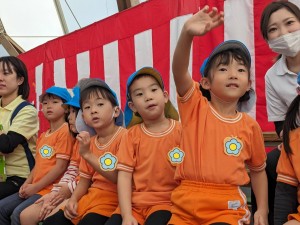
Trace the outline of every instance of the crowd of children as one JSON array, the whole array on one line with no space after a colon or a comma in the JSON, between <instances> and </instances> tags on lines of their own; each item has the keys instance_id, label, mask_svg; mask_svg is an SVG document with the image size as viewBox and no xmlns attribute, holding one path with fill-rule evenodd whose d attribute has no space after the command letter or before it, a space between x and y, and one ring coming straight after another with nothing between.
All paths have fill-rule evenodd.
<instances>
[{"instance_id":1,"label":"crowd of children","mask_svg":"<svg viewBox=\"0 0 300 225\"><path fill-rule=\"evenodd\" d=\"M257 205L253 214L254 225L273 224L268 217L269 210L268 199L268 179L265 171L267 158L261 129L256 121L247 114L255 101L255 92L252 88L251 73L251 56L246 46L238 40L228 40L218 45L201 65L200 72L202 77L200 81L194 81L188 70L191 47L194 36L202 36L224 22L224 14L214 7L205 6L184 23L174 54L172 69L178 96L178 112L170 101L161 74L153 67L143 67L132 74L127 80L126 95L127 100L124 113L121 109L116 93L101 79L93 78L81 79L73 89L73 98L66 88L54 86L47 89L39 98L44 116L49 123L49 129L38 137L36 143L35 166L27 177L13 193L6 194L0 201L0 225L35 225L41 222L45 225L55 224L60 225L203 225L249 224L251 215L245 195L240 187L251 182ZM283 126L283 144L277 170L278 174L274 208L277 213L275 224L300 224L300 199L299 189L300 177L299 136L300 72L295 98L288 108ZM0 80L1 110L25 91L17 93L23 83L28 83L27 74L20 76L13 61L0 60ZM283 26L297 25L298 29L290 31L286 39L291 39L300 46L300 18L295 14L283 11L280 15L282 19L289 15ZM267 40L275 40L281 35L275 36L281 25L271 19L272 24L267 23ZM14 135L19 142L25 139L30 140L37 130L33 129L30 136L24 133L0 131L0 136ZM281 45L273 41L269 46L278 50ZM6 88L14 92L11 98L2 90ZM300 47L293 56L289 55L283 57L300 57ZM274 8L269 17L279 9ZM26 111L33 110L30 105ZM5 131L10 126L5 125ZM1 149L1 154L7 152Z\"/></svg>"}]
</instances>

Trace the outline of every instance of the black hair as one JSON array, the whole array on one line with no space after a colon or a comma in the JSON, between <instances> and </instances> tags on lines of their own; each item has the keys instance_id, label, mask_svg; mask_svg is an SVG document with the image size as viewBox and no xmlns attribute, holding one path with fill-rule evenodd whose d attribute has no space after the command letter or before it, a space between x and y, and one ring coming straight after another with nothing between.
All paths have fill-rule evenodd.
<instances>
[{"instance_id":1,"label":"black hair","mask_svg":"<svg viewBox=\"0 0 300 225\"><path fill-rule=\"evenodd\" d=\"M92 86L87 88L82 91L81 90L80 97L80 106L82 110L82 108L83 102L90 98L94 95L99 96L99 92L103 98L108 100L111 102L112 106L118 106L118 105L117 101L115 97L110 91L105 88L104 88L97 86Z\"/></svg>"},{"instance_id":2,"label":"black hair","mask_svg":"<svg viewBox=\"0 0 300 225\"><path fill-rule=\"evenodd\" d=\"M300 20L300 9L294 4L288 1L284 1L283 0L279 1L276 1L272 2L265 7L261 16L260 25L261 34L265 40L268 40L268 26L271 15L275 12L283 8L287 9L290 12L294 15L295 15L299 22Z\"/></svg>"},{"instance_id":3,"label":"black hair","mask_svg":"<svg viewBox=\"0 0 300 225\"><path fill-rule=\"evenodd\" d=\"M211 82L213 78L213 75L211 74L211 70L214 65L216 67L222 64L225 65L229 65L232 61L234 59L239 62L242 62L246 67L248 71L248 77L250 80L250 75L251 63L248 59L249 57L244 52L237 49L232 49L221 52L213 57L208 61L204 71L204 76L208 78ZM202 93L202 95L208 99L210 102L211 98L210 91L205 89L200 85L200 89ZM244 95L240 97L238 102L242 102L247 101L250 99L250 95L251 89L244 94Z\"/></svg>"},{"instance_id":4,"label":"black hair","mask_svg":"<svg viewBox=\"0 0 300 225\"><path fill-rule=\"evenodd\" d=\"M28 80L28 72L25 64L18 58L14 56L3 56L5 57L0 57L0 62L2 62L2 68L3 70L7 70L10 73L16 72L17 78L22 78L22 76L24 80L23 82L19 87L18 91L18 95L21 95L24 100L27 100L29 96L30 90L30 88Z\"/></svg>"},{"instance_id":5,"label":"black hair","mask_svg":"<svg viewBox=\"0 0 300 225\"><path fill-rule=\"evenodd\" d=\"M289 135L291 131L299 127L299 124L296 123L300 121L299 118L299 113L300 99L300 95L297 95L290 105L287 111L285 119L283 126L283 142L284 148L287 154L293 154L292 150L289 143L290 143Z\"/></svg>"}]
</instances>

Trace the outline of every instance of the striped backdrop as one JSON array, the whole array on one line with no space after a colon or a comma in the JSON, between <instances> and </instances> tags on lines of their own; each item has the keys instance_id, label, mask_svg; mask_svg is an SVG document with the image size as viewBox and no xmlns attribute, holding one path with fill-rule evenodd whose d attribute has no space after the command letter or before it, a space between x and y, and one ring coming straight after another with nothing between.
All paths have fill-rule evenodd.
<instances>
[{"instance_id":1,"label":"striped backdrop","mask_svg":"<svg viewBox=\"0 0 300 225\"><path fill-rule=\"evenodd\" d=\"M271 0L163 0L150 0L130 9L114 15L89 26L48 42L19 56L28 66L31 89L30 100L35 103L36 107L40 110L38 96L50 86L55 85L71 89L81 78L96 77L103 79L116 91L123 109L126 101L126 80L134 71L144 66L152 66L161 72L172 102L176 105L176 92L171 69L172 57L182 26L187 19L205 5L215 6L220 10L225 10L224 26L217 28L203 37L194 38L189 69L194 79L200 80L199 68L202 62L216 45L225 40L232 39L237 39L245 43L249 49L252 57L252 73L253 87L257 93L257 104L249 114L258 121L264 131L274 131L273 125L267 122L266 107L264 89L264 75L266 71L272 64L275 56L270 50L260 34L259 27L260 16L263 9ZM49 126L45 122L40 111L41 121L41 132ZM300 6L300 0L292 1Z\"/></svg>"}]
</instances>

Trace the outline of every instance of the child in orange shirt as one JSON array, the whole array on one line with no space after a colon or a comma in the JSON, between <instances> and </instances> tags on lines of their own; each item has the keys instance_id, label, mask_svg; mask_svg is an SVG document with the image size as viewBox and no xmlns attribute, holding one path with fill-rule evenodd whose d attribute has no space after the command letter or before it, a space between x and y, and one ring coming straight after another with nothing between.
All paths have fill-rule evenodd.
<instances>
[{"instance_id":1,"label":"child in orange shirt","mask_svg":"<svg viewBox=\"0 0 300 225\"><path fill-rule=\"evenodd\" d=\"M38 199L35 203L23 210L20 217L22 225L35 225L49 215L56 213L61 207L60 203L71 197L71 193L72 194L77 184L79 177L79 166L80 160L79 149L79 145L78 140L74 142L72 154L69 165L66 171L61 179L58 184L55 184L50 193L46 194L42 198ZM75 138L78 133L75 125L77 116L80 108L79 98L80 90L78 86L73 87L73 96L71 100L62 105L69 110L68 121L71 133Z\"/></svg>"},{"instance_id":2,"label":"child in orange shirt","mask_svg":"<svg viewBox=\"0 0 300 225\"><path fill-rule=\"evenodd\" d=\"M178 95L178 106L183 129L180 147L185 159L176 167L175 179L181 183L172 193L172 217L169 223L173 225L244 224L249 224L250 216L245 195L239 187L249 183L249 177L247 173L246 164L250 170L250 175L253 189L257 199L258 209L254 215L255 224L267 224L268 207L267 192L267 180L264 168L266 157L262 132L257 122L245 113L239 111L248 111L254 102L254 92L251 88L250 72L251 62L251 56L245 45L238 41L233 40L224 42L217 46L203 64L201 68L202 79L200 83L193 81L189 73L188 68L191 44L194 36L201 36L223 23L224 14L215 8L210 9L206 6L190 18L184 25L174 53L173 64L173 73Z\"/></svg>"},{"instance_id":3,"label":"child in orange shirt","mask_svg":"<svg viewBox=\"0 0 300 225\"><path fill-rule=\"evenodd\" d=\"M277 167L277 171L278 175L275 195L274 216L274 224L295 225L300 225L300 179L300 129L299 118L300 96L300 86L297 89L298 95L293 101L290 105L287 111L286 116L283 127L283 148L281 152ZM300 74L299 72L297 81L299 86L300 84ZM298 207L298 214L297 211L297 205Z\"/></svg>"},{"instance_id":4,"label":"child in orange shirt","mask_svg":"<svg viewBox=\"0 0 300 225\"><path fill-rule=\"evenodd\" d=\"M145 225L166 225L171 216L171 192L177 185L174 179L175 170L175 166L178 162L178 147L180 143L181 133L181 126L178 121L178 113L172 105L168 98L168 94L164 89L163 81L158 71L150 67L144 67L132 74L127 81L127 104L125 110L125 124L129 129L122 139L119 151L117 155L118 159L118 187L119 207L107 222L106 225Z\"/></svg>"},{"instance_id":5,"label":"child in orange shirt","mask_svg":"<svg viewBox=\"0 0 300 225\"><path fill-rule=\"evenodd\" d=\"M84 225L104 225L108 218L116 208L118 203L117 198L117 188L115 183L117 179L117 172L114 170L117 162L115 155L119 147L121 138L126 131L123 127L117 125L123 115L120 109L116 95L105 82L99 79L84 79L79 83L80 89L80 104L82 111L82 116L87 125L94 128L96 135L91 138L88 132L82 131L76 136L80 146L79 148L82 158L79 169L80 179L71 197L68 201L64 210L60 210L55 214L45 219L42 225L50 225L54 224L59 225L77 224Z\"/></svg>"},{"instance_id":6,"label":"child in orange shirt","mask_svg":"<svg viewBox=\"0 0 300 225\"><path fill-rule=\"evenodd\" d=\"M68 164L74 139L70 134L68 125L66 121L67 110L62 107L63 103L70 100L71 96L65 88L52 86L40 97L40 101L42 104L42 110L44 115L50 124L50 128L38 138L36 146L37 151L36 158L36 163L34 168L25 182L21 187L19 193L14 194L0 201L0 215L1 225L8 225L12 224L16 225L20 225L20 213L27 207L32 204L38 199L51 191L53 184L58 182L65 171Z\"/></svg>"}]
</instances>

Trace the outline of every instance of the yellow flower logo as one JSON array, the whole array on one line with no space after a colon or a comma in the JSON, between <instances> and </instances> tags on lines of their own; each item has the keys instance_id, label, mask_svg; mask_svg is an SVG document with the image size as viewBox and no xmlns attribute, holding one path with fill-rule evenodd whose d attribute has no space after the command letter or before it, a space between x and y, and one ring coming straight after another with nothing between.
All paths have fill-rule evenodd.
<instances>
[{"instance_id":1,"label":"yellow flower logo","mask_svg":"<svg viewBox=\"0 0 300 225\"><path fill-rule=\"evenodd\" d=\"M46 145L44 145L40 150L40 155L44 158L51 158L53 155L53 150L50 146Z\"/></svg>"},{"instance_id":2,"label":"yellow flower logo","mask_svg":"<svg viewBox=\"0 0 300 225\"><path fill-rule=\"evenodd\" d=\"M240 153L243 147L243 143L242 142L239 138L235 137L228 137L224 139L224 144L225 146L224 150L225 154L229 155L238 156L239 156Z\"/></svg>"},{"instance_id":3,"label":"yellow flower logo","mask_svg":"<svg viewBox=\"0 0 300 225\"><path fill-rule=\"evenodd\" d=\"M170 150L168 154L169 160L172 161L170 162L174 164L178 164L182 163L184 158L185 154L182 150L178 148L176 148L172 149L171 152Z\"/></svg>"},{"instance_id":4,"label":"yellow flower logo","mask_svg":"<svg viewBox=\"0 0 300 225\"><path fill-rule=\"evenodd\" d=\"M102 156L99 158L100 166L100 168L105 171L112 171L116 169L117 163L117 157L112 154L108 152L109 153L106 153Z\"/></svg>"}]
</instances>

